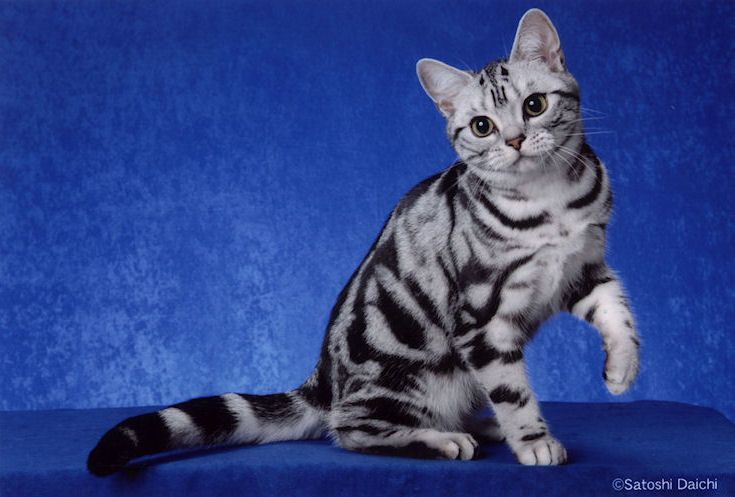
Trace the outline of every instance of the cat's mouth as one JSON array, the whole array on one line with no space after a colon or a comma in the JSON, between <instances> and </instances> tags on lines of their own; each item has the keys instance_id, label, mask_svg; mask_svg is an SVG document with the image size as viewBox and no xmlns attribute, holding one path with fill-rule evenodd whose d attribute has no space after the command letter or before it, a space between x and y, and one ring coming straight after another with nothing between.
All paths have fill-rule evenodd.
<instances>
[{"instance_id":1,"label":"cat's mouth","mask_svg":"<svg viewBox=\"0 0 735 497\"><path fill-rule=\"evenodd\" d=\"M539 163L539 158L534 156L528 155L522 153L518 153L514 159L510 163L506 168L517 173L524 173L538 170L541 166Z\"/></svg>"}]
</instances>

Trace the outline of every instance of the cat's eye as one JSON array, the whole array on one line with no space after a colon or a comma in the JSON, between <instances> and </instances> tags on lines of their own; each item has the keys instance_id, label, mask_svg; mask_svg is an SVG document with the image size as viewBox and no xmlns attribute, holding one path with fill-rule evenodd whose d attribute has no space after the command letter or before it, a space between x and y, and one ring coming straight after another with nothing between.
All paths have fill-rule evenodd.
<instances>
[{"instance_id":1,"label":"cat's eye","mask_svg":"<svg viewBox=\"0 0 735 497\"><path fill-rule=\"evenodd\" d=\"M525 114L531 117L535 117L543 113L547 108L547 101L545 95L539 93L535 93L526 98L523 105L523 110Z\"/></svg>"},{"instance_id":2,"label":"cat's eye","mask_svg":"<svg viewBox=\"0 0 735 497\"><path fill-rule=\"evenodd\" d=\"M471 120L470 125L471 130L475 136L482 138L490 135L494 130L495 126L492 120L487 117L483 116L476 116Z\"/></svg>"}]
</instances>

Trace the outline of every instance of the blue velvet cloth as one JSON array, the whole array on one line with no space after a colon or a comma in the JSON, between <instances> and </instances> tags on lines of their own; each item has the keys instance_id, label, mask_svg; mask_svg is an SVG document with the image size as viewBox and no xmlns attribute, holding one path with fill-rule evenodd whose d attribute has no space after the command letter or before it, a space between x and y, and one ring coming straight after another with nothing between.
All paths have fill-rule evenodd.
<instances>
[{"instance_id":1,"label":"blue velvet cloth","mask_svg":"<svg viewBox=\"0 0 735 497\"><path fill-rule=\"evenodd\" d=\"M504 444L483 446L484 458L476 461L429 461L357 454L345 451L325 441L286 442L268 445L193 451L159 456L134 465L123 473L106 478L96 478L86 473L85 460L88 449L105 429L124 417L143 412L144 408L3 412L0 417L3 434L0 440L0 495L10 497L102 497L122 495L177 496L310 496L317 497L340 496L491 496L599 497L607 495L680 495L735 496L735 425L713 409L668 402L641 401L621 404L545 403L542 407L555 434L565 443L571 459L568 465L557 467L525 467L518 464ZM617 492L612 488L617 477L631 485L640 481L672 482L674 492ZM679 479L716 482L717 487L706 491L678 492Z\"/></svg>"}]
</instances>

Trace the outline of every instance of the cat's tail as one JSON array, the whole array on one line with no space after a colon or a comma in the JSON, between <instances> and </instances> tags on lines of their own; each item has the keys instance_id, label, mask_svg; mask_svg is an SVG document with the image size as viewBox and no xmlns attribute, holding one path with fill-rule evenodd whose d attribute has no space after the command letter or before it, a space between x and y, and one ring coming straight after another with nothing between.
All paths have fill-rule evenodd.
<instances>
[{"instance_id":1,"label":"cat's tail","mask_svg":"<svg viewBox=\"0 0 735 497\"><path fill-rule=\"evenodd\" d=\"M111 474L123 468L127 462L134 458L178 448L219 445L254 444L288 440L319 438L325 427L323 414L305 401L298 389L290 392L267 395L252 395L231 393L219 396L199 398L176 404L161 410L128 418L109 430L100 440L88 456L87 465L89 471L95 475L102 476Z\"/></svg>"}]
</instances>

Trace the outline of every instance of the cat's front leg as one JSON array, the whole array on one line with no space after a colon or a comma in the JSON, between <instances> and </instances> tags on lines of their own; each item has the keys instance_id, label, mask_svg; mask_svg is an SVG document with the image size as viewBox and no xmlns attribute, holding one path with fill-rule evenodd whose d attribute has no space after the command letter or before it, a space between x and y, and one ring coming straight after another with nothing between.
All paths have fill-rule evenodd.
<instances>
[{"instance_id":1,"label":"cat's front leg","mask_svg":"<svg viewBox=\"0 0 735 497\"><path fill-rule=\"evenodd\" d=\"M548 427L541 414L539 406L534 394L530 387L524 365L522 350L519 346L502 348L500 343L493 341L489 329L508 324L498 321L490 324L486 329L477 330L463 349L466 354L467 361L474 370L477 379L486 393L500 426L503 435L519 462L526 465L555 465L564 463L567 458L566 450L551 434Z\"/></svg>"},{"instance_id":2,"label":"cat's front leg","mask_svg":"<svg viewBox=\"0 0 735 497\"><path fill-rule=\"evenodd\" d=\"M603 375L608 389L611 393L618 395L626 391L635 379L639 370L639 348L640 342L635 328L634 319L621 284L613 272L603 263L585 265L582 271L582 277L576 285L567 303L567 307L575 316L592 324L601 335L606 358Z\"/></svg>"}]
</instances>

